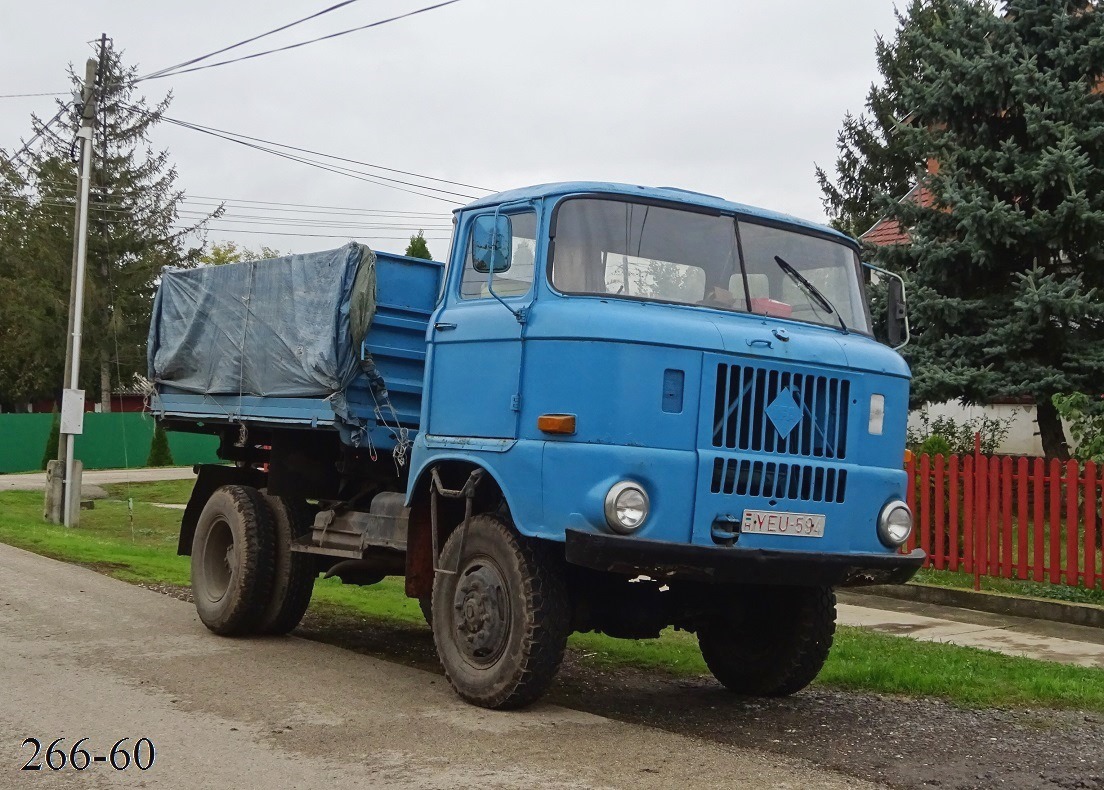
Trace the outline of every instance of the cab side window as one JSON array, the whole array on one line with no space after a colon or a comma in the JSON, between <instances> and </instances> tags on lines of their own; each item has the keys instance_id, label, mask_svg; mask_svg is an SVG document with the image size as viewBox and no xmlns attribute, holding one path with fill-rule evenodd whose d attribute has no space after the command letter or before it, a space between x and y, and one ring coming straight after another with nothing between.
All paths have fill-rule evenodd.
<instances>
[{"instance_id":1,"label":"cab side window","mask_svg":"<svg viewBox=\"0 0 1104 790\"><path fill-rule=\"evenodd\" d=\"M508 269L494 274L493 287L496 294L501 297L522 296L528 293L533 282L536 256L537 220L535 211L527 211L510 215L512 240L511 263ZM461 298L466 299L492 298L488 284L489 275L475 270L474 265L470 230L460 292Z\"/></svg>"}]
</instances>

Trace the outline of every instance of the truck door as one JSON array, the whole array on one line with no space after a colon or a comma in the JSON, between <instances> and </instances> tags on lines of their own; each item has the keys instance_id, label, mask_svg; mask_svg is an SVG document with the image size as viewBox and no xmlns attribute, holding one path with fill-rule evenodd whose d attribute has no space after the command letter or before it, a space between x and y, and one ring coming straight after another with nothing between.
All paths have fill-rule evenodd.
<instances>
[{"instance_id":1,"label":"truck door","mask_svg":"<svg viewBox=\"0 0 1104 790\"><path fill-rule=\"evenodd\" d=\"M458 243L441 307L434 317L430 332L428 433L432 435L491 438L517 438L523 325L518 319L518 313L527 309L532 300L537 231L537 214L530 208L521 211L499 212L510 219L509 267L492 273L478 271L473 253L472 232L478 214L470 215L457 231L464 236ZM481 216L495 215L493 208Z\"/></svg>"}]
</instances>

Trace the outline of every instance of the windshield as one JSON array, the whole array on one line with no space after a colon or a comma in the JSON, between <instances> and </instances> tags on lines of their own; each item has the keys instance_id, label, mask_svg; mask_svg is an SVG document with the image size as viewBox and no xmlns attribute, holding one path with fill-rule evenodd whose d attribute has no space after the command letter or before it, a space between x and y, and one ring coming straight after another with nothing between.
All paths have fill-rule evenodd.
<instances>
[{"instance_id":1,"label":"windshield","mask_svg":"<svg viewBox=\"0 0 1104 790\"><path fill-rule=\"evenodd\" d=\"M561 292L638 298L774 316L830 326L870 332L856 252L847 245L814 235L748 221L659 206L605 199L575 198L564 201L558 208L552 266L552 283ZM803 284L775 260L777 255L808 282Z\"/></svg>"}]
</instances>

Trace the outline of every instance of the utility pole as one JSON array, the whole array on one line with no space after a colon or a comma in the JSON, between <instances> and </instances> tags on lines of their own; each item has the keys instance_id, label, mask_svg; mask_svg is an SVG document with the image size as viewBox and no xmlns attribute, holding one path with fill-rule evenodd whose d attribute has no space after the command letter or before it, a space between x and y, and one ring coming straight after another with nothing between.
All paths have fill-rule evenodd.
<instances>
[{"instance_id":1,"label":"utility pole","mask_svg":"<svg viewBox=\"0 0 1104 790\"><path fill-rule=\"evenodd\" d=\"M98 63L90 58L86 63L86 72L82 93L81 125L77 135L81 141L79 186L75 222L74 264L71 279L69 326L59 442L59 462L64 458L64 495L57 497L58 468L62 464L52 462L49 470L46 500L46 517L55 523L60 520L66 526L74 526L75 508L79 507L81 473L74 456L75 437L83 431L84 392L79 388L79 381L87 242L92 136L96 112L95 91ZM104 37L101 41L101 60L103 56ZM56 513L58 503L61 511L59 520Z\"/></svg>"}]
</instances>

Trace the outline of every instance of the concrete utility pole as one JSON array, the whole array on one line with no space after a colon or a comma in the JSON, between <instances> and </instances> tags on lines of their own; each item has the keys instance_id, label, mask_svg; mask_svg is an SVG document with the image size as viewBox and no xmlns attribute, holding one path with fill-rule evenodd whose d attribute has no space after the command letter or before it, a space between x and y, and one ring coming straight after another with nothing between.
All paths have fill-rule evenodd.
<instances>
[{"instance_id":1,"label":"concrete utility pole","mask_svg":"<svg viewBox=\"0 0 1104 790\"><path fill-rule=\"evenodd\" d=\"M83 431L84 391L79 389L79 380L87 241L92 135L96 109L94 88L97 74L97 60L89 59L86 63L86 74L82 92L81 126L77 136L81 141L80 176L75 223L74 265L71 280L69 326L59 442L59 460L51 463L47 471L46 518L55 523L61 522L68 526L75 526L79 515L81 469L74 456L74 437ZM59 496L60 468L62 455L64 459L64 496Z\"/></svg>"}]
</instances>

